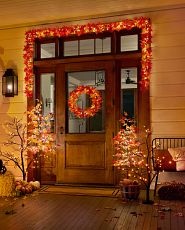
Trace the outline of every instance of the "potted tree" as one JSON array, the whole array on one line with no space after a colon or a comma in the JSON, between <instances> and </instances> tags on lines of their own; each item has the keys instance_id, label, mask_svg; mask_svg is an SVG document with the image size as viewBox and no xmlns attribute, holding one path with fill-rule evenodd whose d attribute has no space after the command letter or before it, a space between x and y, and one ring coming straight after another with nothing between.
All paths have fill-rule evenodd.
<instances>
[{"instance_id":1,"label":"potted tree","mask_svg":"<svg viewBox=\"0 0 185 230\"><path fill-rule=\"evenodd\" d=\"M145 128L142 132L138 130L133 119L128 118L128 115L125 111L124 115L120 121L121 127L118 133L113 140L114 141L115 153L113 156L113 164L121 173L122 178L120 179L121 188L123 187L125 191L125 183L128 188L135 185L135 194L139 190L137 186L138 182L145 186L146 192L146 197L144 203L150 204L154 202L150 198L150 186L156 175L156 172L153 172L152 167L153 167L152 162L152 149L149 142L151 133L150 130ZM130 189L133 193L136 198L138 196L134 194L133 189Z\"/></svg>"}]
</instances>

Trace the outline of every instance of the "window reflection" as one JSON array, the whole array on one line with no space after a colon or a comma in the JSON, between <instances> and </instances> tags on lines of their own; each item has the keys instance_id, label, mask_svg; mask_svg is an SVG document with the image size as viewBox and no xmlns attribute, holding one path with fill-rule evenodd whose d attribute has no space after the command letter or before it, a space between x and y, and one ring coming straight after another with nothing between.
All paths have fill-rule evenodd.
<instances>
[{"instance_id":1,"label":"window reflection","mask_svg":"<svg viewBox=\"0 0 185 230\"><path fill-rule=\"evenodd\" d=\"M40 80L41 82L41 93L42 107L43 115L46 116L46 115L51 114L53 115L51 121L51 132L54 132L54 113L55 109L54 107L55 97L54 93L55 89L55 83L54 85L55 79L54 73L47 73L45 74L41 74Z\"/></svg>"},{"instance_id":2,"label":"window reflection","mask_svg":"<svg viewBox=\"0 0 185 230\"><path fill-rule=\"evenodd\" d=\"M96 54L111 53L111 37L103 37L105 38L88 39L80 40L68 41L64 41L64 57L74 56L81 55L89 55Z\"/></svg>"},{"instance_id":3,"label":"window reflection","mask_svg":"<svg viewBox=\"0 0 185 230\"><path fill-rule=\"evenodd\" d=\"M55 53L55 43L48 43L44 44L41 44L41 59L44 58L52 58L56 56Z\"/></svg>"},{"instance_id":4,"label":"window reflection","mask_svg":"<svg viewBox=\"0 0 185 230\"><path fill-rule=\"evenodd\" d=\"M127 35L121 36L121 52L131 51L135 51L138 50L138 34L134 34L136 35Z\"/></svg>"},{"instance_id":5,"label":"window reflection","mask_svg":"<svg viewBox=\"0 0 185 230\"><path fill-rule=\"evenodd\" d=\"M96 54L107 53L111 53L111 37L105 37L107 38L99 39L100 38L95 39L95 45L96 43L95 50Z\"/></svg>"},{"instance_id":6,"label":"window reflection","mask_svg":"<svg viewBox=\"0 0 185 230\"><path fill-rule=\"evenodd\" d=\"M137 68L133 67L134 68L122 68L121 71L121 114L124 114L122 113L127 112L129 117L134 118L136 118L137 114L136 115L137 95Z\"/></svg>"}]
</instances>

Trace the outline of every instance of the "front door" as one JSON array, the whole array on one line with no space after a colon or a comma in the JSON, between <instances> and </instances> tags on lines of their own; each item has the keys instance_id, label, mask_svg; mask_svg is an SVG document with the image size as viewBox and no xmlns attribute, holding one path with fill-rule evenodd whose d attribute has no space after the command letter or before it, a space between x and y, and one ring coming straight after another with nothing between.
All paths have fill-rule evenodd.
<instances>
[{"instance_id":1,"label":"front door","mask_svg":"<svg viewBox=\"0 0 185 230\"><path fill-rule=\"evenodd\" d=\"M138 127L142 126L145 120L142 115L147 107L148 103L142 106L142 98L138 101L137 76L137 63L134 63L128 67L115 61L103 61L76 63L64 63L38 68L36 71L36 98L40 98L43 104L43 116L49 113L53 113L53 120L51 120L52 127L52 131L56 141L57 150L55 155L51 155L42 159L39 167L35 169L36 173L32 177L38 179L44 184L55 183L98 184L114 184L118 182L114 175L114 169L112 162L114 152L113 145L113 138L119 128L119 122L120 116L124 111L128 112L130 116L136 118ZM88 87L92 87L102 94L102 104L100 110L95 113L92 117L80 118L76 116L75 112L71 111L68 104L70 93L75 91L78 86ZM84 110L92 106L92 102L88 94L82 94L78 95L77 107ZM129 85L127 81L130 76L132 81ZM138 113L138 103L140 106L140 113Z\"/></svg>"},{"instance_id":2,"label":"front door","mask_svg":"<svg viewBox=\"0 0 185 230\"><path fill-rule=\"evenodd\" d=\"M138 85L138 64L136 63L112 61L88 61L81 63L52 63L47 67L40 67L36 69L36 98L40 98L43 104L43 116L49 113L53 113L53 120L51 120L52 127L52 131L56 141L57 150L55 155L51 155L41 159L41 164L32 171L33 175L29 172L30 178L38 179L44 184L53 183L100 184L113 184L117 183L119 179L115 174L112 162L114 152L113 143L113 138L119 129L119 120L124 111L128 112L130 117L134 117L139 128L146 124L148 115L149 99L148 92L142 92ZM100 110L95 113L92 117L83 118L78 118L74 112L70 110L68 103L71 93L79 86L95 88L102 95L102 104ZM92 106L92 102L88 94L83 93L78 96L77 107L84 110Z\"/></svg>"},{"instance_id":3,"label":"front door","mask_svg":"<svg viewBox=\"0 0 185 230\"><path fill-rule=\"evenodd\" d=\"M112 139L114 132L115 125L114 90L115 80L112 61L103 62L93 62L69 64L60 64L57 66L56 77L56 123L57 153L57 173L56 182L59 183L95 184L114 184L114 176L112 162L112 156L113 152ZM74 113L70 111L68 104L70 93L78 87L78 86L87 86L94 87L102 94L102 104L101 108L94 116L87 118L78 118ZM91 101L88 94L81 94L78 99L77 104L81 109L85 109L91 106Z\"/></svg>"}]
</instances>

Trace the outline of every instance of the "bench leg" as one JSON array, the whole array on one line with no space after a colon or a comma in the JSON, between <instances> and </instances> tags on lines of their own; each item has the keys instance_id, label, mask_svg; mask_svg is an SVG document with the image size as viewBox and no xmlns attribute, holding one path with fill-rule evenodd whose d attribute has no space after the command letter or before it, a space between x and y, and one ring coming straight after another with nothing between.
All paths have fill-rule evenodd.
<instances>
[{"instance_id":1,"label":"bench leg","mask_svg":"<svg viewBox=\"0 0 185 230\"><path fill-rule=\"evenodd\" d=\"M154 192L154 198L156 195L157 186L158 180L159 172L157 172L155 183Z\"/></svg>"}]
</instances>

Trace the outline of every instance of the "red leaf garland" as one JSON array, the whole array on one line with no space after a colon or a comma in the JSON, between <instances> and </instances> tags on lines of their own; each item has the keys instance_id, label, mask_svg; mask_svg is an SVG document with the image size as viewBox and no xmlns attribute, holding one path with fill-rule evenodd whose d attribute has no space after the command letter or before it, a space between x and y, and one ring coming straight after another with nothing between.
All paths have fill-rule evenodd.
<instances>
[{"instance_id":1,"label":"red leaf garland","mask_svg":"<svg viewBox=\"0 0 185 230\"><path fill-rule=\"evenodd\" d=\"M120 22L103 23L82 25L66 26L59 28L36 29L25 32L25 42L26 44L24 48L24 62L25 66L24 70L25 74L25 92L28 98L33 96L33 63L34 45L35 39L41 39L49 37L67 37L71 35L76 35L78 36L90 33L94 33L98 34L106 31L110 32L124 30L122 29L130 30L135 27L140 28L141 30L141 46L142 50L141 71L141 79L140 84L142 88L148 88L149 84L151 68L151 37L152 39L151 31L152 33L151 26L150 18L140 17L139 18L129 19L124 20Z\"/></svg>"}]
</instances>

